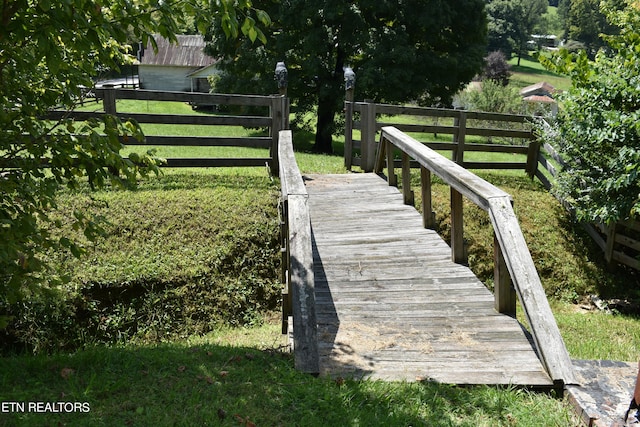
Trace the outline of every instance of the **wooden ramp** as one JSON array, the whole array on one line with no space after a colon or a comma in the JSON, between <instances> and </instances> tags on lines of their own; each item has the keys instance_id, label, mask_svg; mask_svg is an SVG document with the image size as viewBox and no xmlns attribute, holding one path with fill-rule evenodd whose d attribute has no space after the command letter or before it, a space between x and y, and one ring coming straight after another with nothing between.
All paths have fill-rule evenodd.
<instances>
[{"instance_id":1,"label":"wooden ramp","mask_svg":"<svg viewBox=\"0 0 640 427\"><path fill-rule=\"evenodd\" d=\"M421 215L411 206L405 205L399 191L376 174L342 174L338 175L309 175L303 177L308 191L312 233L318 344L321 374L407 381L426 380L463 385L484 384L513 385L545 389L553 386L534 349L527 333L514 318L495 312L493 295L468 268L451 262L451 249L434 230L423 229Z\"/></svg>"}]
</instances>

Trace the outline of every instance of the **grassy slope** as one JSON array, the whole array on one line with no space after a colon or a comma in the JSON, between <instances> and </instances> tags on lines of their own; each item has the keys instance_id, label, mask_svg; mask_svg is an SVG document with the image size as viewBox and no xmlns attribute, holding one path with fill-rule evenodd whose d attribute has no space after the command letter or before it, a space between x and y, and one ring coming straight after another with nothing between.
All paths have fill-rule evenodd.
<instances>
[{"instance_id":1,"label":"grassy slope","mask_svg":"<svg viewBox=\"0 0 640 427\"><path fill-rule=\"evenodd\" d=\"M399 384L375 382L337 382L327 379L315 379L293 371L291 358L278 350L281 343L278 322L266 320L263 326L249 328L215 328L219 331L185 339L165 339L163 344L142 344L90 349L68 354L5 357L0 367L0 401L88 401L92 408L90 414L0 414L0 425L66 424L71 425L170 425L250 425L247 420L260 425L526 425L572 425L566 406L546 396L489 388L458 389L436 384ZM273 232L276 190L263 169L203 171L168 171L164 177L145 183L137 192L105 192L94 198L108 202L112 226L109 239L90 249L90 257L81 262L63 261L77 288L95 282L108 284L169 276L179 281L230 268L221 281L228 282L249 271L248 284L257 265L268 266L265 276L276 276L273 257L260 251L258 247L278 248L263 236ZM636 319L584 311L569 302L589 292L616 295L627 279L608 273L586 239L548 194L522 176L486 173L485 177L514 195L516 208L547 290L554 298L553 306L572 357L581 358L635 359L640 350ZM484 214L468 207L466 221L472 267L490 283L490 267L485 259L491 240ZM302 172L342 172L342 158L298 153ZM447 235L447 189L436 184L436 208L442 234ZM87 201L87 196L75 194L61 199L62 210ZM241 290L222 302L227 305L244 297ZM262 254L262 262L252 262L257 252ZM141 341L157 341L157 337L143 336ZM164 324L165 318L156 318L156 326ZM149 315L160 314L160 306ZM298 147L309 143L298 140ZM112 314L104 322L119 316Z\"/></svg>"}]
</instances>

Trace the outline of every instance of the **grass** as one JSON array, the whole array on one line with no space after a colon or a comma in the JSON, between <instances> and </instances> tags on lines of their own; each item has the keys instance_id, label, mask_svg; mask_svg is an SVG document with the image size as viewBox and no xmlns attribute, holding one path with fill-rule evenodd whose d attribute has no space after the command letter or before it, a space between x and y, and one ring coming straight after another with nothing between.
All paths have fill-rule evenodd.
<instances>
[{"instance_id":1,"label":"grass","mask_svg":"<svg viewBox=\"0 0 640 427\"><path fill-rule=\"evenodd\" d=\"M0 412L0 425L296 425L563 426L576 424L565 401L521 390L489 387L458 388L440 384L361 381L311 377L294 370L291 355L283 351L278 320L270 314L278 308L279 244L277 240L277 185L262 168L204 170L165 170L164 175L141 183L139 190L67 193L60 198L60 219L74 208L93 209L109 218L106 238L95 244L87 243L88 256L78 262L63 254L52 254L72 280L66 290L71 296L70 306L63 305L58 313L49 306L30 305L22 338L41 350L37 355L25 354L26 349L4 356L0 368L0 402L87 402L89 413ZM637 318L584 310L575 304L591 292L610 297L634 295L628 284L637 282L633 275L607 271L592 244L548 193L527 178L513 171L481 175L514 196L516 210L572 358L635 360L640 350ZM490 263L493 239L486 214L466 205L465 234L468 241L471 267L491 287L492 267ZM342 157L308 153L312 134L296 134L297 158L302 172L344 173ZM448 189L436 180L434 199L440 233L448 236ZM339 150L343 141L339 139L334 144ZM183 149L185 157L195 154ZM145 108L161 108L149 103ZM58 339L59 347L49 345Z\"/></svg>"},{"instance_id":2,"label":"grass","mask_svg":"<svg viewBox=\"0 0 640 427\"><path fill-rule=\"evenodd\" d=\"M517 65L518 59L513 57L510 61L512 75L510 81L512 85L520 89L530 85L545 81L559 90L568 90L571 85L570 77L560 76L547 70L534 58L522 58L519 65Z\"/></svg>"},{"instance_id":3,"label":"grass","mask_svg":"<svg viewBox=\"0 0 640 427\"><path fill-rule=\"evenodd\" d=\"M353 426L562 426L575 424L568 409L562 402L546 396L508 388L504 389L488 387L460 388L434 383L402 383L316 378L294 371L290 354L281 352L277 327L270 325L251 329L224 329L204 337L151 346L128 346L90 349L70 355L23 357L4 357L1 368L0 401L27 404L35 402L75 402L88 404L89 412L61 413L38 413L28 412L0 413L0 426L65 425L101 426L105 425L260 426L319 426L330 425Z\"/></svg>"}]
</instances>

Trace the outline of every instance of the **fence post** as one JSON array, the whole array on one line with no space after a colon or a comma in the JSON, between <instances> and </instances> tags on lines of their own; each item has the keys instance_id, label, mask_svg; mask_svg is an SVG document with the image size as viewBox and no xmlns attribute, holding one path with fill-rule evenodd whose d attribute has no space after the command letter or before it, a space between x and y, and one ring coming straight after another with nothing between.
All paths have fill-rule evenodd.
<instances>
[{"instance_id":1,"label":"fence post","mask_svg":"<svg viewBox=\"0 0 640 427\"><path fill-rule=\"evenodd\" d=\"M354 71L349 67L344 68L345 92L345 134L344 157L345 168L351 171L353 154L353 105L354 97L355 75Z\"/></svg>"},{"instance_id":2,"label":"fence post","mask_svg":"<svg viewBox=\"0 0 640 427\"><path fill-rule=\"evenodd\" d=\"M532 140L529 145L528 149L527 158L526 172L532 180L535 176L538 169L538 159L541 145L540 141L536 140Z\"/></svg>"},{"instance_id":3,"label":"fence post","mask_svg":"<svg viewBox=\"0 0 640 427\"><path fill-rule=\"evenodd\" d=\"M104 85L103 108L106 114L115 115L117 111L116 108L116 91L114 85Z\"/></svg>"},{"instance_id":4,"label":"fence post","mask_svg":"<svg viewBox=\"0 0 640 427\"><path fill-rule=\"evenodd\" d=\"M453 138L453 142L457 144L452 154L452 160L463 167L464 159L464 153L466 134L466 112L463 110L459 110L459 114L454 120L454 127L457 127L457 130Z\"/></svg>"},{"instance_id":5,"label":"fence post","mask_svg":"<svg viewBox=\"0 0 640 427\"><path fill-rule=\"evenodd\" d=\"M365 172L370 172L373 170L375 161L375 146L376 124L376 104L371 100L365 100L362 111L361 126L361 169Z\"/></svg>"},{"instance_id":6,"label":"fence post","mask_svg":"<svg viewBox=\"0 0 640 427\"><path fill-rule=\"evenodd\" d=\"M288 100L287 96L288 76L288 71L284 62L277 62L274 74L274 78L277 82L279 94L272 97L271 106L271 116L272 120L271 133L272 141L270 151L271 164L269 165L272 175L276 176L279 174L278 143L280 131L288 128Z\"/></svg>"},{"instance_id":7,"label":"fence post","mask_svg":"<svg viewBox=\"0 0 640 427\"><path fill-rule=\"evenodd\" d=\"M605 261L606 259L607 264L611 265L613 261L613 257L617 224L618 223L613 223L610 225L606 226L606 239L604 251Z\"/></svg>"}]
</instances>

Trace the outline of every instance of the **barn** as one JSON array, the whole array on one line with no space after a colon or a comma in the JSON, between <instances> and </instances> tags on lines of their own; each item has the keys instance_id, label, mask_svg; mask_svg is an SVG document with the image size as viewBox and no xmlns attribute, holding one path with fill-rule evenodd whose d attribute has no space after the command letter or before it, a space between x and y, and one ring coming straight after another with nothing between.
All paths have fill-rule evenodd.
<instances>
[{"instance_id":1,"label":"barn","mask_svg":"<svg viewBox=\"0 0 640 427\"><path fill-rule=\"evenodd\" d=\"M138 53L139 65L138 71L140 87L144 89L170 91L210 92L208 77L217 73L215 65L217 61L204 53L205 42L201 35L177 35L177 43L173 43L157 34L154 38L158 49L156 54L150 43Z\"/></svg>"}]
</instances>

